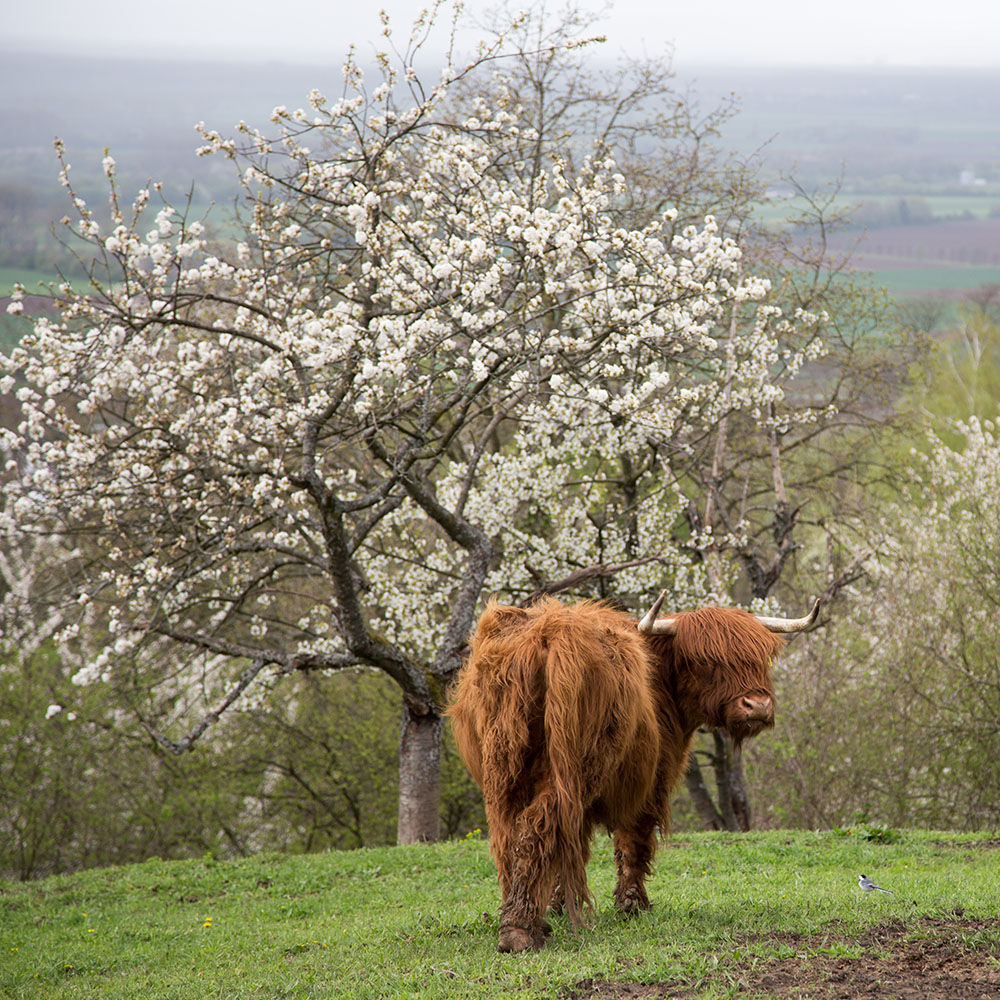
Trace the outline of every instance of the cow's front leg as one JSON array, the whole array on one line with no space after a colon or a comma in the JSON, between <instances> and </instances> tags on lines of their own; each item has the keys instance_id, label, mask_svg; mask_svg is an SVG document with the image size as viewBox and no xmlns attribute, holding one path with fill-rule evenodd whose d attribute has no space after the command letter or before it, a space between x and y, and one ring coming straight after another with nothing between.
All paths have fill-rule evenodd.
<instances>
[{"instance_id":1,"label":"cow's front leg","mask_svg":"<svg viewBox=\"0 0 1000 1000\"><path fill-rule=\"evenodd\" d=\"M656 849L656 820L644 816L634 825L617 828L614 833L614 855L617 871L617 880L614 892L614 903L620 913L627 915L652 908L645 887L645 880L649 874Z\"/></svg>"}]
</instances>

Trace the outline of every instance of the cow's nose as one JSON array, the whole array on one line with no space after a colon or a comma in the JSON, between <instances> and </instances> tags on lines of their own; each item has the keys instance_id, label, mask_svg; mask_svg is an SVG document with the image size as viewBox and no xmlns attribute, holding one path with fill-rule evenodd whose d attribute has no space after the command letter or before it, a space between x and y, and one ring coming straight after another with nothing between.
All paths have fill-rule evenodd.
<instances>
[{"instance_id":1,"label":"cow's nose","mask_svg":"<svg viewBox=\"0 0 1000 1000\"><path fill-rule=\"evenodd\" d=\"M774 709L773 700L768 696L754 696L744 695L740 701L740 706L745 712L747 722L759 722L770 723L773 719Z\"/></svg>"}]
</instances>

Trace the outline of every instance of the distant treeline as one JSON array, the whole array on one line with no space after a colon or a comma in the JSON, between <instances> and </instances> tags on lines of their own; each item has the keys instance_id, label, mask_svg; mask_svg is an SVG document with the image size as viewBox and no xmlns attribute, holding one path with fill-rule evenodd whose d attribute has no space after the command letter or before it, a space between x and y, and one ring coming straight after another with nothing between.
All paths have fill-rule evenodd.
<instances>
[{"instance_id":1,"label":"distant treeline","mask_svg":"<svg viewBox=\"0 0 1000 1000\"><path fill-rule=\"evenodd\" d=\"M945 222L976 219L975 214L968 210L941 215L935 213L932 205L927 199L917 196L903 196L876 200L868 199L861 201L851 210L850 227L872 229L898 226L923 225L934 222ZM990 209L990 217L997 217L1000 213L1000 196L998 196L998 205Z\"/></svg>"},{"instance_id":2,"label":"distant treeline","mask_svg":"<svg viewBox=\"0 0 1000 1000\"><path fill-rule=\"evenodd\" d=\"M46 189L44 185L30 186L23 182L0 180L0 266L15 267L53 273L60 267L64 272L71 261L60 243L52 238L52 224L65 213L67 206L65 192L54 182Z\"/></svg>"}]
</instances>

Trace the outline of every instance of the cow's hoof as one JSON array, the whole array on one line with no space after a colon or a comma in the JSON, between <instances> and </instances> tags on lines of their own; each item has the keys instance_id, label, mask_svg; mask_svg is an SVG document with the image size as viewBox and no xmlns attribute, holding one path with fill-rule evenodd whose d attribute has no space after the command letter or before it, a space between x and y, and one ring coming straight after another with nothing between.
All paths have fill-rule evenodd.
<instances>
[{"instance_id":1,"label":"cow's hoof","mask_svg":"<svg viewBox=\"0 0 1000 1000\"><path fill-rule=\"evenodd\" d=\"M623 918L628 918L636 915L640 913L651 909L651 904L643 904L637 901L630 900L617 907L618 915Z\"/></svg>"},{"instance_id":2,"label":"cow's hoof","mask_svg":"<svg viewBox=\"0 0 1000 1000\"><path fill-rule=\"evenodd\" d=\"M498 951L502 953L514 953L540 949L544 942L544 936L540 927L534 933L522 928L511 926L501 927L499 934Z\"/></svg>"},{"instance_id":3,"label":"cow's hoof","mask_svg":"<svg viewBox=\"0 0 1000 1000\"><path fill-rule=\"evenodd\" d=\"M620 916L627 917L634 915L640 912L649 910L653 907L644 893L634 888L623 893L615 895L615 906Z\"/></svg>"}]
</instances>

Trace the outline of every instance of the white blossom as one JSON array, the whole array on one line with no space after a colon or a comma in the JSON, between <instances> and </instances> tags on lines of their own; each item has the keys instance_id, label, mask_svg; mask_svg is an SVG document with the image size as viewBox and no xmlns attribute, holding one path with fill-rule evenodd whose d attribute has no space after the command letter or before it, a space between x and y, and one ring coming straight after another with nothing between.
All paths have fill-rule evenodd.
<instances>
[{"instance_id":1,"label":"white blossom","mask_svg":"<svg viewBox=\"0 0 1000 1000\"><path fill-rule=\"evenodd\" d=\"M742 529L675 543L677 519L687 506L679 464L725 413L759 421L784 395L775 368L793 376L822 350L823 316L801 313L786 317L768 302L768 282L742 273L741 254L712 218L674 234L675 210L630 229L614 214L627 180L605 151L575 168L564 154L534 170L532 127L501 77L493 107L484 99L463 127L441 128L452 70L424 101L388 114L394 90L375 91L379 114L369 118L360 68L348 62L345 98L330 107L315 91L309 98L320 123L275 107L276 138L241 122L233 141L199 125L205 153L235 159L252 211L238 244L208 253L202 226L166 204L149 219L149 190L138 193L135 222L121 223L102 242L121 270L99 292L73 293L59 318L41 319L8 366L7 390L19 382L23 421L3 439L17 463L4 487L3 530L81 531L99 539L90 558L72 565L91 600L75 606L79 616L101 603L108 618L100 649L71 677L77 686L98 683L122 668L145 670L173 643L184 650L180 675L214 692L218 643L242 666L260 649L278 665L291 655L346 654L355 616L419 675L440 653L470 577L481 591L519 600L577 567L655 557L622 573L616 586L638 600L669 584L681 605L697 603L715 594L695 546L731 542ZM627 467L646 470L631 499L616 488ZM81 233L98 246L102 238L80 203ZM730 339L729 316L738 302L744 318ZM471 536L492 554L479 560ZM164 668L164 687L182 683ZM810 347L794 347L806 327Z\"/></svg>"}]
</instances>

